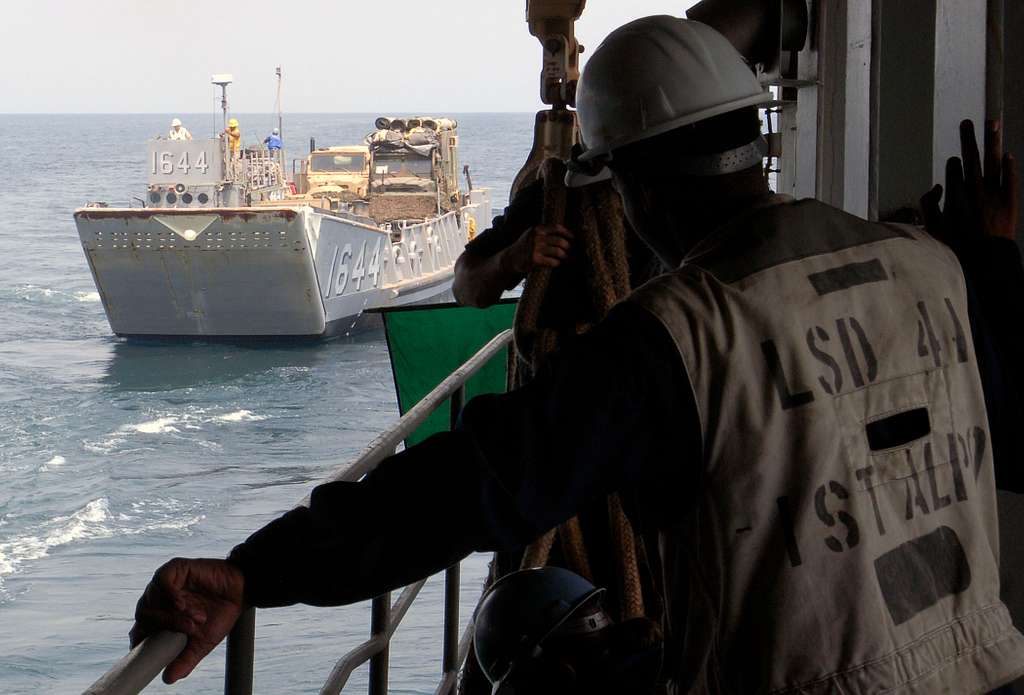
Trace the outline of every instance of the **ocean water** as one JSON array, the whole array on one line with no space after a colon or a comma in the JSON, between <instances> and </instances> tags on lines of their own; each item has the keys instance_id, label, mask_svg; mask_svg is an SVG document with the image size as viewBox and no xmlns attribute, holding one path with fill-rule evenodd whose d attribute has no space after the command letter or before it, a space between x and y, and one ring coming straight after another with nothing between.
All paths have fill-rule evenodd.
<instances>
[{"instance_id":1,"label":"ocean water","mask_svg":"<svg viewBox=\"0 0 1024 695\"><path fill-rule=\"evenodd\" d=\"M71 211L90 200L122 205L145 191L145 142L179 116L198 138L214 131L216 115L1 115L0 168L8 174L0 192L0 527L0 694L81 692L127 651L134 604L156 567L173 556L222 557L247 534L294 505L328 471L352 458L398 416L386 349L380 332L314 345L252 347L204 344L132 344L112 336L77 238ZM256 690L263 693L316 693L337 658L368 637L369 613L366 605L327 609L299 607L258 612ZM531 114L459 114L462 162L470 165L474 184L491 187L495 209L503 207L511 181L530 148L533 119ZM429 583L397 634L391 657L392 693L433 693L440 671L443 584L436 578ZM372 127L373 114L287 115L284 130L289 158L304 156L311 136L321 145L357 143ZM158 680L146 692L217 692L223 685L223 646L180 685L168 688ZM485 569L485 558L472 556L463 564L463 620L471 612ZM246 143L262 139L276 123L276 116L238 114ZM365 669L361 669L345 692L365 692Z\"/></svg>"}]
</instances>

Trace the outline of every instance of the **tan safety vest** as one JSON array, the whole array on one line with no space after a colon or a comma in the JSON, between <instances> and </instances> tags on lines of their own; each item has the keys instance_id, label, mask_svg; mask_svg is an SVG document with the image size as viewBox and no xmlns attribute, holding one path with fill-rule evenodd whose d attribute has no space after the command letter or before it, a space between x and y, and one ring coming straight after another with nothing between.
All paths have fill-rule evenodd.
<instances>
[{"instance_id":1,"label":"tan safety vest","mask_svg":"<svg viewBox=\"0 0 1024 695\"><path fill-rule=\"evenodd\" d=\"M680 269L644 285L628 299L651 311L672 334L690 379L702 423L704 480L697 515L678 539L689 556L690 594L683 660L690 670L690 692L822 695L984 693L1024 672L1024 642L1000 599L996 496L987 418L968 319L965 284L958 262L948 249L912 227L869 223L812 200L765 206L722 228L692 251Z\"/></svg>"}]
</instances>

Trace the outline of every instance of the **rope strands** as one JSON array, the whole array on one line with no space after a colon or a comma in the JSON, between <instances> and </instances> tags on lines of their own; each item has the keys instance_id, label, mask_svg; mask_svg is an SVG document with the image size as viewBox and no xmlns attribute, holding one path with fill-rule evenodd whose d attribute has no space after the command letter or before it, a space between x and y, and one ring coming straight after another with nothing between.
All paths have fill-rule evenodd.
<instances>
[{"instance_id":1,"label":"rope strands","mask_svg":"<svg viewBox=\"0 0 1024 695\"><path fill-rule=\"evenodd\" d=\"M548 562L556 537L557 529L551 529L525 549L520 565L522 568L531 567L545 566Z\"/></svg>"},{"instance_id":2,"label":"rope strands","mask_svg":"<svg viewBox=\"0 0 1024 695\"><path fill-rule=\"evenodd\" d=\"M584 288L586 301L583 306L564 306L574 298L572 293L556 292L555 268L537 268L529 275L516 313L514 331L516 352L519 357L513 385L518 387L526 383L547 356L574 335L586 332L631 290L621 202L609 186L588 186L575 191L580 215L578 241L583 262L566 268L576 286ZM621 620L642 616L644 611L633 529L616 494L608 499L609 540L616 569L616 593ZM549 159L541 166L540 173L544 181L543 223L553 224L566 222L568 192L564 184L565 166L560 160ZM593 582L594 576L579 518L572 518L557 529L564 564L569 569ZM547 563L553 543L549 532L525 552L521 567Z\"/></svg>"},{"instance_id":3,"label":"rope strands","mask_svg":"<svg viewBox=\"0 0 1024 695\"><path fill-rule=\"evenodd\" d=\"M618 494L612 494L607 499L611 541L619 561L616 566L620 571L617 577L618 583L617 589L619 598L620 621L624 621L645 616L645 610L639 568L636 540L633 529L623 509Z\"/></svg>"}]
</instances>

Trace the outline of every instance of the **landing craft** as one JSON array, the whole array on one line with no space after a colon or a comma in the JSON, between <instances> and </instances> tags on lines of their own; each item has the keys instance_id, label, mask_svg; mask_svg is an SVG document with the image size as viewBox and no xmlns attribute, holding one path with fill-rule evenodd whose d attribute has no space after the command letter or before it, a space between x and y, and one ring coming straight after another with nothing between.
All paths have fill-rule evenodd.
<instances>
[{"instance_id":1,"label":"landing craft","mask_svg":"<svg viewBox=\"0 0 1024 695\"><path fill-rule=\"evenodd\" d=\"M113 333L124 337L249 338L323 338L352 330L368 310L404 306L443 297L450 292L455 261L475 228L491 219L488 189L461 190L458 183L457 124L451 119L425 119L435 127L407 129L404 119L391 118L386 128L371 133L365 145L324 148L311 152L292 182L286 179L281 155L258 146L232 153L225 138L204 140L151 139L147 148L148 187L142 208L120 208L94 202L74 212L80 240Z\"/></svg>"}]
</instances>

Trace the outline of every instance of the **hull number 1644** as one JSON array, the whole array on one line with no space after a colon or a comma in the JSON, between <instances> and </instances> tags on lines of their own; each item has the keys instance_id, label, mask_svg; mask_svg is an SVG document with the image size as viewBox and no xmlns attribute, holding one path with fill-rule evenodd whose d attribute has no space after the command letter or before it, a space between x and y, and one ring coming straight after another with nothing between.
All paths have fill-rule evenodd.
<instances>
[{"instance_id":1,"label":"hull number 1644","mask_svg":"<svg viewBox=\"0 0 1024 695\"><path fill-rule=\"evenodd\" d=\"M159 174L168 175L172 174L177 170L186 176L193 167L205 175L209 167L206 151L200 151L194 162L190 162L190 155L187 150L180 153L175 162L175 153L168 151L153 151L151 158L151 174Z\"/></svg>"}]
</instances>

